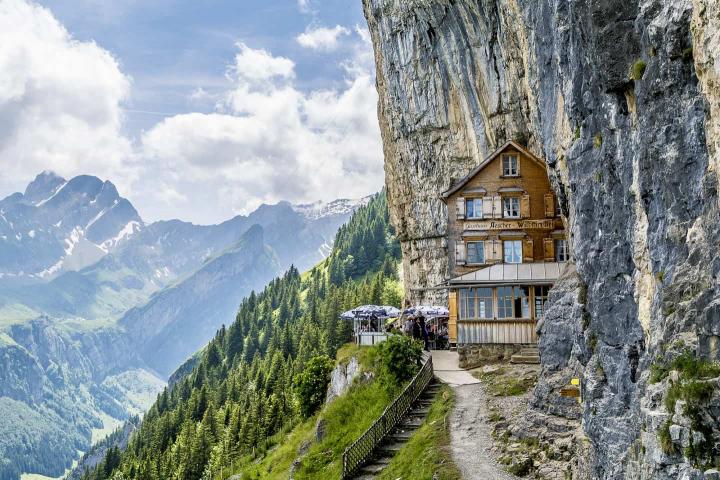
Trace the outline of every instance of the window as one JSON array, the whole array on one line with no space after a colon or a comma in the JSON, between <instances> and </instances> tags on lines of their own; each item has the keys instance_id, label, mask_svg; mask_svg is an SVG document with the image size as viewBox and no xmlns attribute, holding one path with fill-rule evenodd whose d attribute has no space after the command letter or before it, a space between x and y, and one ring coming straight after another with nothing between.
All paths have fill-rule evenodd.
<instances>
[{"instance_id":1,"label":"window","mask_svg":"<svg viewBox=\"0 0 720 480\"><path fill-rule=\"evenodd\" d=\"M555 198L554 201L555 215L556 217L560 217L562 214L560 204L557 198Z\"/></svg>"},{"instance_id":2,"label":"window","mask_svg":"<svg viewBox=\"0 0 720 480\"><path fill-rule=\"evenodd\" d=\"M492 319L494 315L493 308L493 292L491 288L468 288L460 290L459 310L460 319Z\"/></svg>"},{"instance_id":3,"label":"window","mask_svg":"<svg viewBox=\"0 0 720 480\"><path fill-rule=\"evenodd\" d=\"M518 159L517 155L504 155L503 158L503 176L518 176L519 172L518 167Z\"/></svg>"},{"instance_id":4,"label":"window","mask_svg":"<svg viewBox=\"0 0 720 480\"><path fill-rule=\"evenodd\" d=\"M467 242L467 264L485 264L484 247L484 242Z\"/></svg>"},{"instance_id":5,"label":"window","mask_svg":"<svg viewBox=\"0 0 720 480\"><path fill-rule=\"evenodd\" d=\"M503 218L520 218L520 197L502 197L503 213Z\"/></svg>"},{"instance_id":6,"label":"window","mask_svg":"<svg viewBox=\"0 0 720 480\"><path fill-rule=\"evenodd\" d=\"M522 263L522 240L507 240L503 242L504 260L505 263Z\"/></svg>"},{"instance_id":7,"label":"window","mask_svg":"<svg viewBox=\"0 0 720 480\"><path fill-rule=\"evenodd\" d=\"M466 199L466 218L473 219L477 219L482 218L483 214L483 198L472 198L470 199Z\"/></svg>"},{"instance_id":8,"label":"window","mask_svg":"<svg viewBox=\"0 0 720 480\"><path fill-rule=\"evenodd\" d=\"M524 287L516 286L514 287L498 287L498 318L530 318L529 297L529 287Z\"/></svg>"},{"instance_id":9,"label":"window","mask_svg":"<svg viewBox=\"0 0 720 480\"><path fill-rule=\"evenodd\" d=\"M544 308L547 301L549 286L535 286L534 289L534 294L535 316L537 319L541 318L544 314Z\"/></svg>"},{"instance_id":10,"label":"window","mask_svg":"<svg viewBox=\"0 0 720 480\"><path fill-rule=\"evenodd\" d=\"M567 262L569 259L569 254L567 245L567 241L564 239L554 240L554 248L555 252L556 262Z\"/></svg>"}]
</instances>

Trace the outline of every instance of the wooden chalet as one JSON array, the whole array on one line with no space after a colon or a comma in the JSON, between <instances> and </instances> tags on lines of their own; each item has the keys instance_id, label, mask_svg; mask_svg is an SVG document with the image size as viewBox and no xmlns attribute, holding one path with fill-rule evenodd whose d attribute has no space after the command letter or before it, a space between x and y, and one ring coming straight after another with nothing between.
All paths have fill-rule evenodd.
<instances>
[{"instance_id":1,"label":"wooden chalet","mask_svg":"<svg viewBox=\"0 0 720 480\"><path fill-rule=\"evenodd\" d=\"M489 156L463 179L442 195L448 207L449 302L450 318L449 323L450 343L459 345L480 344L507 344L524 345L537 343L536 322L543 314L549 289L562 273L569 258L565 232L557 202L550 186L545 163L511 140Z\"/></svg>"}]
</instances>

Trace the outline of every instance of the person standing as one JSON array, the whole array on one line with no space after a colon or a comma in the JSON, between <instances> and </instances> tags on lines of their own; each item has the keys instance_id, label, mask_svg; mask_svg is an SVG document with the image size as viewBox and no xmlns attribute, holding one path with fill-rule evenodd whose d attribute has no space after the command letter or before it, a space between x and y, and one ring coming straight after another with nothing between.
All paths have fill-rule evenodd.
<instances>
[{"instance_id":1,"label":"person standing","mask_svg":"<svg viewBox=\"0 0 720 480\"><path fill-rule=\"evenodd\" d=\"M412 336L414 340L420 340L422 337L422 333L420 325L419 320L418 318L415 318L412 327Z\"/></svg>"},{"instance_id":2,"label":"person standing","mask_svg":"<svg viewBox=\"0 0 720 480\"><path fill-rule=\"evenodd\" d=\"M429 352L429 336L425 319L422 315L419 318L420 331L424 345L424 349Z\"/></svg>"},{"instance_id":3,"label":"person standing","mask_svg":"<svg viewBox=\"0 0 720 480\"><path fill-rule=\"evenodd\" d=\"M414 324L412 316L408 316L405 321L404 327L404 331L406 335L412 337L413 335L413 326Z\"/></svg>"}]
</instances>

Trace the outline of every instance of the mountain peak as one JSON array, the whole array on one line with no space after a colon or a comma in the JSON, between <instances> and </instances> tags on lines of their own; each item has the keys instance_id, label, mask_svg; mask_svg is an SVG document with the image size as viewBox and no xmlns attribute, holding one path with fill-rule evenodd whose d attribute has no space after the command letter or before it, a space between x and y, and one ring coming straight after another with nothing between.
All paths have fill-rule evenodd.
<instances>
[{"instance_id":1,"label":"mountain peak","mask_svg":"<svg viewBox=\"0 0 720 480\"><path fill-rule=\"evenodd\" d=\"M65 179L50 170L45 170L37 175L33 181L27 185L24 195L25 200L35 203L51 196L58 191L61 186L67 183Z\"/></svg>"},{"instance_id":2,"label":"mountain peak","mask_svg":"<svg viewBox=\"0 0 720 480\"><path fill-rule=\"evenodd\" d=\"M359 199L337 199L329 202L317 201L312 203L292 205L293 210L310 220L315 220L326 217L338 215L343 215L351 213L361 206L366 205L372 197L370 195Z\"/></svg>"}]
</instances>

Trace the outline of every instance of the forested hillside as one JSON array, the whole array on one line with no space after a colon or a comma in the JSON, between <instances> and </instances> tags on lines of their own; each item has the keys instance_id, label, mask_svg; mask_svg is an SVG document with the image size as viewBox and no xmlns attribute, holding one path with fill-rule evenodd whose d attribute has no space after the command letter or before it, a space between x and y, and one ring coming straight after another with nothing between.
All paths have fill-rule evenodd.
<instances>
[{"instance_id":1,"label":"forested hillside","mask_svg":"<svg viewBox=\"0 0 720 480\"><path fill-rule=\"evenodd\" d=\"M350 324L338 319L342 311L362 303L399 304L402 297L396 270L400 254L399 247L390 229L385 194L381 193L356 212L348 223L338 232L332 256L302 276L294 267L272 282L260 293L253 293L242 302L234 323L220 329L205 349L193 370L160 395L123 453L114 451L94 470L82 476L88 480L102 480L110 478L172 479L192 480L213 478L215 473L263 450L270 436L297 423L301 416L294 394L293 381L311 357L324 354L334 358L337 348L350 339Z\"/></svg>"}]
</instances>

